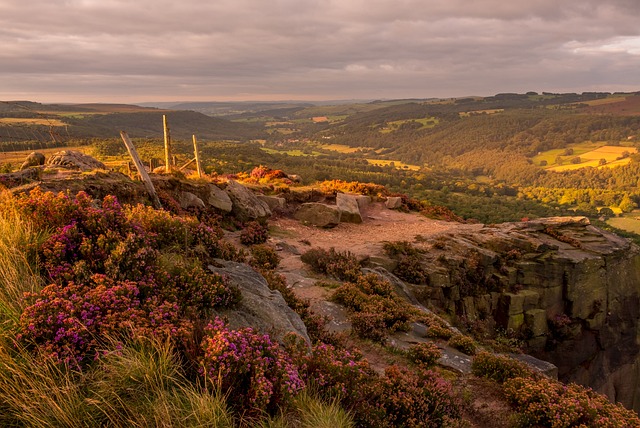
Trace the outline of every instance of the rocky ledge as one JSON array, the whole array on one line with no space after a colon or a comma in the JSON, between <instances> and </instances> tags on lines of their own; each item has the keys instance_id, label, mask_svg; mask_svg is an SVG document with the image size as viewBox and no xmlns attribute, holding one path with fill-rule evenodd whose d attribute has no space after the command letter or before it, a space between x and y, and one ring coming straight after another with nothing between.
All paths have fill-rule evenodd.
<instances>
[{"instance_id":1,"label":"rocky ledge","mask_svg":"<svg viewBox=\"0 0 640 428\"><path fill-rule=\"evenodd\" d=\"M528 353L557 365L560 379L587 385L630 408L640 411L640 361L639 357L640 283L640 249L628 240L595 227L585 217L559 217L516 223L483 226L459 233L448 233L428 242L414 243L419 250L420 284L409 284L410 290L422 304L442 307L469 323L479 322L492 329L499 328L526 341ZM402 261L399 257L386 267L402 276Z\"/></svg>"}]
</instances>

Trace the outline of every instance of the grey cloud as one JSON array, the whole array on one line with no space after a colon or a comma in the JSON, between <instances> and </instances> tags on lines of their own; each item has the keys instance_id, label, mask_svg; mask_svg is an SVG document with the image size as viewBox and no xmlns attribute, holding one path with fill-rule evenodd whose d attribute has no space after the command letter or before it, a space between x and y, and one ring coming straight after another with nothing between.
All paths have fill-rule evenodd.
<instances>
[{"instance_id":1,"label":"grey cloud","mask_svg":"<svg viewBox=\"0 0 640 428\"><path fill-rule=\"evenodd\" d=\"M590 0L540 0L533 2L446 0L287 0L149 1L100 0L30 1L0 0L0 99L13 94L33 94L32 99L94 94L100 99L115 101L127 99L214 99L218 97L287 98L419 97L493 93L508 90L591 90L609 85L633 90L640 86L634 71L640 61L639 1L633 0L602 1Z\"/></svg>"}]
</instances>

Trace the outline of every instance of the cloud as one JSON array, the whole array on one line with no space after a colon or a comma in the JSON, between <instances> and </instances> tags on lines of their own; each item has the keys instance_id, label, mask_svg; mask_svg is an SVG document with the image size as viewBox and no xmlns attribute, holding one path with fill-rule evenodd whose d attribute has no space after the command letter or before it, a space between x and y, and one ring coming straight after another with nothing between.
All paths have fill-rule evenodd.
<instances>
[{"instance_id":1,"label":"cloud","mask_svg":"<svg viewBox=\"0 0 640 428\"><path fill-rule=\"evenodd\" d=\"M95 96L95 100L132 102L156 99L265 99L286 98L311 99L454 96L528 90L583 91L612 86L636 91L640 85L637 75L640 3L635 0L600 1L590 0L539 0L535 2L508 2L493 0L322 0L218 0L214 2L153 0L62 0L57 2L38 0L0 0L0 99L18 94L41 101L64 101Z\"/></svg>"}]
</instances>

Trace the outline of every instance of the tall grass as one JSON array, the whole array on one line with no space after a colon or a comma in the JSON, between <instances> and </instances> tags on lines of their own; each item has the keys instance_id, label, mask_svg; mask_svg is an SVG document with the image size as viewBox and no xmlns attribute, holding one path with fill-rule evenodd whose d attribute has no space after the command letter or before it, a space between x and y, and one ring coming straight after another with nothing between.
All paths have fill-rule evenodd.
<instances>
[{"instance_id":1,"label":"tall grass","mask_svg":"<svg viewBox=\"0 0 640 428\"><path fill-rule=\"evenodd\" d=\"M0 193L0 325L1 331L14 328L23 309L23 293L36 291L43 285L41 280L27 256L29 250L46 237L46 233L35 229L31 223L19 213L15 206L13 197L8 191Z\"/></svg>"},{"instance_id":2,"label":"tall grass","mask_svg":"<svg viewBox=\"0 0 640 428\"><path fill-rule=\"evenodd\" d=\"M260 428L354 428L355 425L351 416L336 402L327 403L320 399L313 393L305 390L298 395L295 399L294 408L290 414L283 414L276 417L268 418L261 422Z\"/></svg>"}]
</instances>

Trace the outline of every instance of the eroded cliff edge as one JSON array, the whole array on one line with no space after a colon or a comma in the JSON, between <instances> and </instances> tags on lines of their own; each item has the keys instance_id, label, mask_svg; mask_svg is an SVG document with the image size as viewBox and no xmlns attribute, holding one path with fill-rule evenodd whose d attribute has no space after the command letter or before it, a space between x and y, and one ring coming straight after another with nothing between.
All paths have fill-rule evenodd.
<instances>
[{"instance_id":1,"label":"eroded cliff edge","mask_svg":"<svg viewBox=\"0 0 640 428\"><path fill-rule=\"evenodd\" d=\"M528 353L557 365L560 379L587 385L630 408L640 410L639 320L640 316L640 248L629 241L590 225L588 219L580 217L562 217L496 225L480 226L471 230L447 233L427 242L413 244L419 251L419 267L425 274L422 284L410 284L410 288L421 303L438 306L456 314L467 323L481 321L524 339ZM387 268L402 274L403 255Z\"/></svg>"}]
</instances>

